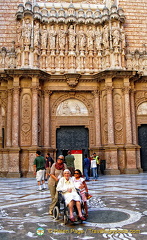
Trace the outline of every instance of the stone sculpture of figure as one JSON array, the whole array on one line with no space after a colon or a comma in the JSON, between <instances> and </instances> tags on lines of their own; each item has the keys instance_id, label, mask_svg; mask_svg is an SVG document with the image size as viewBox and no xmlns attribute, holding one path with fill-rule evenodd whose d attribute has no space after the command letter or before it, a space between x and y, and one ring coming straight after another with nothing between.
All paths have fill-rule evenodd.
<instances>
[{"instance_id":1,"label":"stone sculpture of figure","mask_svg":"<svg viewBox=\"0 0 147 240\"><path fill-rule=\"evenodd\" d=\"M69 42L69 50L73 51L75 49L76 41L76 35L75 30L73 25L70 25L69 29L68 30L68 34L69 40L68 38Z\"/></svg>"},{"instance_id":2,"label":"stone sculpture of figure","mask_svg":"<svg viewBox=\"0 0 147 240\"><path fill-rule=\"evenodd\" d=\"M47 41L48 35L47 30L47 26L44 24L42 28L41 35L41 49L46 49L47 47Z\"/></svg>"},{"instance_id":3,"label":"stone sculpture of figure","mask_svg":"<svg viewBox=\"0 0 147 240\"><path fill-rule=\"evenodd\" d=\"M63 25L61 25L58 36L59 46L59 50L65 50L66 40L66 34L67 34L65 30L64 29Z\"/></svg>"},{"instance_id":4,"label":"stone sculpture of figure","mask_svg":"<svg viewBox=\"0 0 147 240\"><path fill-rule=\"evenodd\" d=\"M114 29L116 30L113 30L112 34L113 44L114 47L119 45L120 41L120 31L118 29Z\"/></svg>"},{"instance_id":5,"label":"stone sculpture of figure","mask_svg":"<svg viewBox=\"0 0 147 240\"><path fill-rule=\"evenodd\" d=\"M54 25L52 25L49 31L49 37L48 35L49 41L49 48L52 50L56 49L56 38L57 34L55 30Z\"/></svg>"},{"instance_id":6,"label":"stone sculpture of figure","mask_svg":"<svg viewBox=\"0 0 147 240\"><path fill-rule=\"evenodd\" d=\"M95 32L95 46L97 50L100 50L101 49L102 39L102 34L98 26L97 29Z\"/></svg>"},{"instance_id":7,"label":"stone sculpture of figure","mask_svg":"<svg viewBox=\"0 0 147 240\"><path fill-rule=\"evenodd\" d=\"M40 27L39 22L36 22L34 26L34 46L37 47L38 47L38 46L40 43Z\"/></svg>"},{"instance_id":8,"label":"stone sculpture of figure","mask_svg":"<svg viewBox=\"0 0 147 240\"><path fill-rule=\"evenodd\" d=\"M82 27L81 25L78 33L78 40L79 50L85 50L86 44L86 35L83 29L83 25Z\"/></svg>"},{"instance_id":9,"label":"stone sculpture of figure","mask_svg":"<svg viewBox=\"0 0 147 240\"><path fill-rule=\"evenodd\" d=\"M22 22L18 21L17 23L16 30L17 34L16 43L16 47L17 47L21 46L22 42Z\"/></svg>"},{"instance_id":10,"label":"stone sculpture of figure","mask_svg":"<svg viewBox=\"0 0 147 240\"><path fill-rule=\"evenodd\" d=\"M31 45L31 41L32 29L31 22L29 18L25 19L25 22L23 30L23 39L24 45L28 46Z\"/></svg>"},{"instance_id":11,"label":"stone sculpture of figure","mask_svg":"<svg viewBox=\"0 0 147 240\"><path fill-rule=\"evenodd\" d=\"M108 27L109 26L105 25L103 31L103 44L105 49L108 49L109 47L109 36Z\"/></svg>"},{"instance_id":12,"label":"stone sculpture of figure","mask_svg":"<svg viewBox=\"0 0 147 240\"><path fill-rule=\"evenodd\" d=\"M94 42L94 31L93 31L91 26L89 26L89 28L87 32L87 46L88 50L93 50Z\"/></svg>"}]
</instances>

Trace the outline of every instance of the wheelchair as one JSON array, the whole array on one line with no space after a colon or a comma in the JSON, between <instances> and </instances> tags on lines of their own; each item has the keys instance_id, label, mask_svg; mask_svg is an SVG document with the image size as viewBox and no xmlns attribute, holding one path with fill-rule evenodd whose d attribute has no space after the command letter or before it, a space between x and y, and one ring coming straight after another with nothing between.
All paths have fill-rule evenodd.
<instances>
[{"instance_id":1,"label":"wheelchair","mask_svg":"<svg viewBox=\"0 0 147 240\"><path fill-rule=\"evenodd\" d=\"M70 221L69 214L69 210L65 203L65 200L63 195L61 191L59 191L58 194L58 200L53 210L53 216L55 220L59 220L60 216L64 217L63 218L63 221L65 225L69 223ZM82 220L78 218L78 213L76 205L74 205L73 213L74 213L76 221L74 222L80 223L84 222ZM82 215L85 217L86 216L85 211L84 204L82 200L82 197L81 200L81 205ZM77 189L77 193L80 195L78 190Z\"/></svg>"}]
</instances>

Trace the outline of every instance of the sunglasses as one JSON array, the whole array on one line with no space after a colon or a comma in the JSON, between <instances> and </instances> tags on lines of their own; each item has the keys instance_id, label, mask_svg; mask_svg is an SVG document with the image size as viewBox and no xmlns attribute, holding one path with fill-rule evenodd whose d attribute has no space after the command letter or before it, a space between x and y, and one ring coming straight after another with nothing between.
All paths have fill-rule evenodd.
<instances>
[{"instance_id":1,"label":"sunglasses","mask_svg":"<svg viewBox=\"0 0 147 240\"><path fill-rule=\"evenodd\" d=\"M64 160L63 158L59 158L57 159Z\"/></svg>"},{"instance_id":2,"label":"sunglasses","mask_svg":"<svg viewBox=\"0 0 147 240\"><path fill-rule=\"evenodd\" d=\"M78 174L79 176L79 173L75 173L73 174Z\"/></svg>"}]
</instances>

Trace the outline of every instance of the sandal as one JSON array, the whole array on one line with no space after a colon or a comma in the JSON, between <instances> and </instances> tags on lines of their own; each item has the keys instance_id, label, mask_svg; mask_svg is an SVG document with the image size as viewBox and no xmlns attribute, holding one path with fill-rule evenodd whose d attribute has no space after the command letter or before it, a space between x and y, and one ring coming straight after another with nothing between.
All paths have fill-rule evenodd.
<instances>
[{"instance_id":1,"label":"sandal","mask_svg":"<svg viewBox=\"0 0 147 240\"><path fill-rule=\"evenodd\" d=\"M71 217L70 220L71 222L75 222L76 221L74 217Z\"/></svg>"},{"instance_id":2,"label":"sandal","mask_svg":"<svg viewBox=\"0 0 147 240\"><path fill-rule=\"evenodd\" d=\"M87 220L82 216L80 217L79 215L79 219L83 221Z\"/></svg>"}]
</instances>

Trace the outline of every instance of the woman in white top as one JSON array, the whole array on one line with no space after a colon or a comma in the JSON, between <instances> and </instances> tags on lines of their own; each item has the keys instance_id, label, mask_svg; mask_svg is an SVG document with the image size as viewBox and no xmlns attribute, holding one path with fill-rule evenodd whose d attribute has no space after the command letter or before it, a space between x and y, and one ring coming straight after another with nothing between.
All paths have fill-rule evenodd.
<instances>
[{"instance_id":1,"label":"woman in white top","mask_svg":"<svg viewBox=\"0 0 147 240\"><path fill-rule=\"evenodd\" d=\"M57 185L57 191L62 191L62 193L64 197L66 205L69 207L70 219L73 223L75 220L75 219L73 215L73 207L76 203L76 205L78 211L79 217L81 220L85 220L86 219L82 216L81 207L81 199L75 188L72 178L70 176L71 174L69 170L67 169L65 169L63 173L63 176L59 181Z\"/></svg>"}]
</instances>

